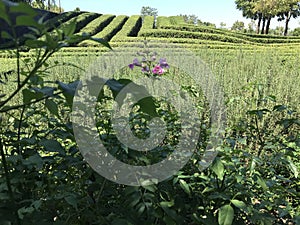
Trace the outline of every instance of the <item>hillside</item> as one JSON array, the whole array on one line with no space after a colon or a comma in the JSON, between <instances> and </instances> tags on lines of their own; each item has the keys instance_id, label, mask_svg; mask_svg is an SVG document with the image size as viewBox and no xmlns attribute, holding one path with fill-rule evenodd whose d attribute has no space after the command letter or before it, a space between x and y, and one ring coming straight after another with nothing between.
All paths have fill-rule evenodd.
<instances>
[{"instance_id":1,"label":"hillside","mask_svg":"<svg viewBox=\"0 0 300 225\"><path fill-rule=\"evenodd\" d=\"M297 49L300 45L300 37L291 37L258 35L236 32L209 27L192 25L185 23L182 17L178 16L164 17L166 16L159 16L155 25L154 17L148 16L142 21L141 16L135 15L131 16L121 15L117 16L111 15L83 12L79 13L75 12L68 12L48 21L54 24L54 21L62 20L62 24L76 19L78 23L77 25L76 32L81 33L89 33L95 37L99 38L103 38L110 42L114 46L119 46L126 43L135 43L145 39L182 44L186 47L226 49L238 48L241 46L246 49L265 47L282 47L292 49ZM89 41L78 43L78 46L97 46L97 43Z\"/></svg>"}]
</instances>

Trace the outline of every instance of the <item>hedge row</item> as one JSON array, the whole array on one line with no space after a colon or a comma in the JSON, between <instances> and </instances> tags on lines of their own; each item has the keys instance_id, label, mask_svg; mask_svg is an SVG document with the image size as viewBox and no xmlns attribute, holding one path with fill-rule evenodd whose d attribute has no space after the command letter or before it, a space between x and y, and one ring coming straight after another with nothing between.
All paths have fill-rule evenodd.
<instances>
[{"instance_id":1,"label":"hedge row","mask_svg":"<svg viewBox=\"0 0 300 225\"><path fill-rule=\"evenodd\" d=\"M110 41L115 34L120 31L125 23L128 19L128 16L122 15L118 15L120 16L115 17L108 26L107 25L104 29L93 36L95 38L101 38L107 41ZM93 41L91 41L87 40L89 41L84 41L79 44L79 46L100 46L100 44Z\"/></svg>"},{"instance_id":2,"label":"hedge row","mask_svg":"<svg viewBox=\"0 0 300 225\"><path fill-rule=\"evenodd\" d=\"M156 29L158 30L152 29L154 30L146 30L141 33L140 36L145 37L154 37L175 38L187 38L207 40L213 40L225 42L238 43L249 43L249 41L231 36L227 35L223 35L207 33L194 32L184 31L174 30Z\"/></svg>"},{"instance_id":3,"label":"hedge row","mask_svg":"<svg viewBox=\"0 0 300 225\"><path fill-rule=\"evenodd\" d=\"M274 43L300 43L300 38L283 38L282 36L278 36L258 35L252 35L236 32L234 32L226 30L222 30L204 26L200 26L182 25L180 26L168 25L166 26L162 26L161 29L172 30L186 31L193 32L197 32L213 34L225 35L229 36L246 40L255 43L271 44ZM272 38L275 37L277 38Z\"/></svg>"},{"instance_id":4,"label":"hedge row","mask_svg":"<svg viewBox=\"0 0 300 225\"><path fill-rule=\"evenodd\" d=\"M94 35L99 32L103 30L115 17L115 15L111 15L107 14L108 15L100 15L100 16L89 23L78 32L82 34L84 33L87 33L91 35Z\"/></svg>"},{"instance_id":5,"label":"hedge row","mask_svg":"<svg viewBox=\"0 0 300 225\"><path fill-rule=\"evenodd\" d=\"M74 22L76 22L76 26L75 33L79 32L82 28L86 26L86 25L100 15L96 13L85 12L77 16L72 18L59 26L61 28L66 26Z\"/></svg>"},{"instance_id":6,"label":"hedge row","mask_svg":"<svg viewBox=\"0 0 300 225\"><path fill-rule=\"evenodd\" d=\"M157 18L156 27L159 28L163 26L170 26L172 25L169 17L163 16L158 16Z\"/></svg>"},{"instance_id":7,"label":"hedge row","mask_svg":"<svg viewBox=\"0 0 300 225\"><path fill-rule=\"evenodd\" d=\"M141 28L138 34L139 37L139 33L145 30L152 29L154 28L154 16L145 16L143 20Z\"/></svg>"},{"instance_id":8,"label":"hedge row","mask_svg":"<svg viewBox=\"0 0 300 225\"><path fill-rule=\"evenodd\" d=\"M142 20L141 16L136 15L129 17L129 18L126 22L122 28L112 39L112 41L117 41L115 40L121 39L125 37L136 37L142 25Z\"/></svg>"},{"instance_id":9,"label":"hedge row","mask_svg":"<svg viewBox=\"0 0 300 225\"><path fill-rule=\"evenodd\" d=\"M179 25L187 23L185 22L183 16L170 16L169 19L171 24L174 25Z\"/></svg>"},{"instance_id":10,"label":"hedge row","mask_svg":"<svg viewBox=\"0 0 300 225\"><path fill-rule=\"evenodd\" d=\"M61 24L64 23L69 20L79 15L84 12L69 11L58 15L46 21L45 24L48 28L49 33L52 30L57 27Z\"/></svg>"}]
</instances>

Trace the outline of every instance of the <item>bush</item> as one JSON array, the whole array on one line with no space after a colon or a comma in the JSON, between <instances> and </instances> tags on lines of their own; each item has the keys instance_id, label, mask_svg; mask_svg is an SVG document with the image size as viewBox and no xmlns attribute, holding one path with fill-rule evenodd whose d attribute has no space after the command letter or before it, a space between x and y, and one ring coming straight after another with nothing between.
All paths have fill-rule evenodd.
<instances>
[{"instance_id":1,"label":"bush","mask_svg":"<svg viewBox=\"0 0 300 225\"><path fill-rule=\"evenodd\" d=\"M111 39L116 33L120 31L125 23L128 19L128 16L122 15L118 15L120 16L115 17L109 25L104 28L104 29L93 36L95 38L101 38L107 41L111 40ZM99 46L99 44L91 41L84 41L80 43L79 46Z\"/></svg>"},{"instance_id":2,"label":"bush","mask_svg":"<svg viewBox=\"0 0 300 225\"><path fill-rule=\"evenodd\" d=\"M131 16L126 22L122 28L112 39L112 41L116 41L121 39L125 37L136 37L142 25L142 20L141 16L135 15L137 16Z\"/></svg>"},{"instance_id":3,"label":"bush","mask_svg":"<svg viewBox=\"0 0 300 225\"><path fill-rule=\"evenodd\" d=\"M87 33L91 35L94 35L99 32L103 30L115 17L114 15L98 15L100 16L89 23L78 32L81 33Z\"/></svg>"}]
</instances>

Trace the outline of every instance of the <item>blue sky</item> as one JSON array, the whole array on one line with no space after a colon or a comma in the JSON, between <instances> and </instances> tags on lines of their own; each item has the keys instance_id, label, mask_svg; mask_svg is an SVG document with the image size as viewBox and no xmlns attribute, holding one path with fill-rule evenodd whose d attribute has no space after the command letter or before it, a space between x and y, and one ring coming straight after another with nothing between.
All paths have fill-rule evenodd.
<instances>
[{"instance_id":1,"label":"blue sky","mask_svg":"<svg viewBox=\"0 0 300 225\"><path fill-rule=\"evenodd\" d=\"M247 24L252 21L242 18L242 13L236 9L234 0L169 0L96 0L61 0L61 4L65 11L73 10L77 7L84 11L98 12L103 14L128 15L139 15L142 6L149 6L158 9L158 15L165 16L172 16L182 14L195 14L201 20L205 22L210 22L215 23L219 28L220 22L225 22L229 28L236 20L243 21ZM296 19L292 19L290 23L290 28L300 27L300 18ZM284 26L283 22L280 23L274 18L270 26L274 28L279 25Z\"/></svg>"}]
</instances>

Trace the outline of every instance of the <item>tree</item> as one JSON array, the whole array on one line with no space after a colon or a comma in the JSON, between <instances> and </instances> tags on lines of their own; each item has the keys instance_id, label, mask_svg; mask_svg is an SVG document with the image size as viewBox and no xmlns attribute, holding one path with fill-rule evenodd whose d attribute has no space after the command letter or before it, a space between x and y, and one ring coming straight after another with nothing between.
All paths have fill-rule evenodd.
<instances>
[{"instance_id":1,"label":"tree","mask_svg":"<svg viewBox=\"0 0 300 225\"><path fill-rule=\"evenodd\" d=\"M47 10L53 12L60 12L60 13L64 11L61 7L61 3L60 0L59 0L59 4L57 5L55 0L10 0L13 2L22 2L26 3L35 8L37 8Z\"/></svg>"},{"instance_id":2,"label":"tree","mask_svg":"<svg viewBox=\"0 0 300 225\"><path fill-rule=\"evenodd\" d=\"M295 28L292 33L293 36L300 36L300 27L296 28Z\"/></svg>"},{"instance_id":3,"label":"tree","mask_svg":"<svg viewBox=\"0 0 300 225\"><path fill-rule=\"evenodd\" d=\"M149 6L143 6L141 10L141 15L143 19L145 16L154 16L155 21L156 19L156 18L158 15L158 10L155 8L153 8Z\"/></svg>"},{"instance_id":4,"label":"tree","mask_svg":"<svg viewBox=\"0 0 300 225\"><path fill-rule=\"evenodd\" d=\"M259 12L254 10L256 0L235 0L236 6L237 9L242 11L244 17L251 19L255 21L258 20L258 22L256 31L257 35L260 31L261 23L263 19L262 14Z\"/></svg>"},{"instance_id":5,"label":"tree","mask_svg":"<svg viewBox=\"0 0 300 225\"><path fill-rule=\"evenodd\" d=\"M227 28L226 27L226 23L222 22L220 24L220 28L223 29Z\"/></svg>"},{"instance_id":6,"label":"tree","mask_svg":"<svg viewBox=\"0 0 300 225\"><path fill-rule=\"evenodd\" d=\"M249 22L248 25L248 32L250 33L254 33L255 32L257 27L256 28L256 24L254 20L251 20L250 24Z\"/></svg>"},{"instance_id":7,"label":"tree","mask_svg":"<svg viewBox=\"0 0 300 225\"><path fill-rule=\"evenodd\" d=\"M180 14L179 16L182 16L185 22L189 24L195 24L193 25L197 24L198 18L197 16L193 14L191 15L184 15Z\"/></svg>"},{"instance_id":8,"label":"tree","mask_svg":"<svg viewBox=\"0 0 300 225\"><path fill-rule=\"evenodd\" d=\"M245 25L244 22L240 21L237 21L232 25L231 30L242 31L243 30Z\"/></svg>"},{"instance_id":9,"label":"tree","mask_svg":"<svg viewBox=\"0 0 300 225\"><path fill-rule=\"evenodd\" d=\"M284 35L286 36L288 33L288 29L289 23L291 18L298 18L296 17L300 16L300 2L297 0L287 0L289 1L284 1L282 2L280 11L277 16L278 16L278 21L282 21L285 20L285 24Z\"/></svg>"}]
</instances>

